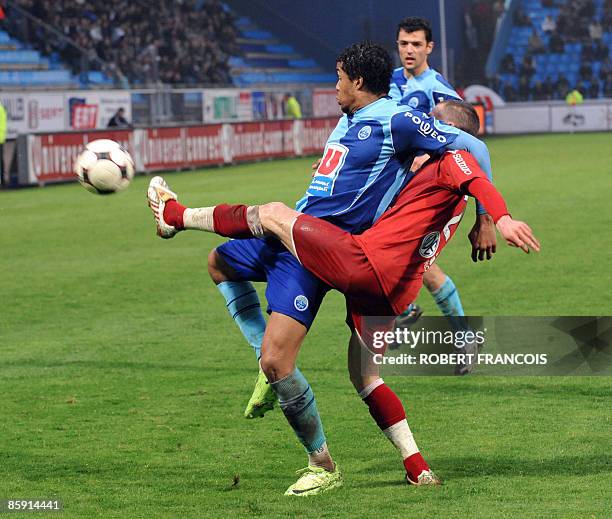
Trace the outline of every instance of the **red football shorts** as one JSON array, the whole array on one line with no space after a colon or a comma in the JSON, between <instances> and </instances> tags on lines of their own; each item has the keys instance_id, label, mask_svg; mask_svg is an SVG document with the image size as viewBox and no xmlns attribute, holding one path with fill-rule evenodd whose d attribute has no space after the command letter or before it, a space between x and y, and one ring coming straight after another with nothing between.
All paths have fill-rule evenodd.
<instances>
[{"instance_id":1,"label":"red football shorts","mask_svg":"<svg viewBox=\"0 0 612 519\"><path fill-rule=\"evenodd\" d=\"M345 295L347 304L347 323L352 330L356 330L366 345L371 344L371 333L376 330L392 331L395 313L386 296L365 253L351 234L324 220L303 214L295 220L292 230L292 237L295 251L301 264L325 283L341 292Z\"/></svg>"}]
</instances>

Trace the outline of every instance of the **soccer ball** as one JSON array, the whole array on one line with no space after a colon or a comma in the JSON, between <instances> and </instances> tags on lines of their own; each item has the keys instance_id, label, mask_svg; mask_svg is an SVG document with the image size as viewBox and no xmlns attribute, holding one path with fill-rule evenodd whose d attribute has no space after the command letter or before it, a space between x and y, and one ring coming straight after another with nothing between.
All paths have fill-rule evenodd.
<instances>
[{"instance_id":1,"label":"soccer ball","mask_svg":"<svg viewBox=\"0 0 612 519\"><path fill-rule=\"evenodd\" d=\"M74 170L81 185L91 192L102 195L110 194L126 189L134 176L134 163L129 153L117 142L107 139L99 139L88 143L85 148L75 160Z\"/></svg>"}]
</instances>

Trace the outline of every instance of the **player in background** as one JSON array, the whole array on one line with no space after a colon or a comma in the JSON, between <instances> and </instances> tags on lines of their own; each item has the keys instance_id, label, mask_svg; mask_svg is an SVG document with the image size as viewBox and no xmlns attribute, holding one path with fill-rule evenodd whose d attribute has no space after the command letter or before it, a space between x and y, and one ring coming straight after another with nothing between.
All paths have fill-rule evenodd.
<instances>
[{"instance_id":1,"label":"player in background","mask_svg":"<svg viewBox=\"0 0 612 519\"><path fill-rule=\"evenodd\" d=\"M357 44L346 49L338 58L337 70L339 79L336 87L339 104L345 114L328 140L321 165L305 195L296 206L302 212L327 219L345 230L358 233L370 227L389 205L405 181L405 176L397 172L420 150L467 149L480 156L484 169L491 169L486 145L464 132L440 123L424 114L411 112L407 107L400 107L387 96L392 71L391 58L381 46L370 44ZM288 495L318 493L341 485L341 476L330 455L311 387L295 364L303 340L329 287L303 268L277 240L231 240L209 254L209 272L223 295L232 316L260 359L261 373L253 396L261 397L259 410L265 410L268 395L276 396L285 416L308 454L309 465L299 480L287 490ZM266 326L255 289L249 281L266 281L270 317ZM151 185L148 192L149 203L159 224L163 208L163 186ZM185 226L196 228L213 220L212 212L194 211L185 216ZM157 227L161 237L170 238L178 231ZM250 412L255 413L258 407L249 405Z\"/></svg>"},{"instance_id":2,"label":"player in background","mask_svg":"<svg viewBox=\"0 0 612 519\"><path fill-rule=\"evenodd\" d=\"M393 71L389 95L400 104L430 114L438 103L447 100L461 100L460 96L440 73L429 66L428 59L434 47L431 25L428 20L416 17L410 17L399 22L396 37L398 52L402 66ZM442 314L448 317L455 328L463 328L463 320L457 318L465 315L456 286L450 277L444 273L438 265L433 265L424 277L423 282L435 301ZM484 259L485 250L488 260L495 251L495 230L490 216L478 205L476 222L469 235L472 246L472 259ZM422 313L418 306L413 305L402 312L397 325L410 324ZM463 366L458 369L457 373L462 374L469 372L470 366Z\"/></svg>"},{"instance_id":3,"label":"player in background","mask_svg":"<svg viewBox=\"0 0 612 519\"><path fill-rule=\"evenodd\" d=\"M485 204L507 242L526 251L539 249L539 244L526 224L513 220L509 215L504 201L470 154L462 151L451 151L428 163L399 194L396 201L370 229L359 235L350 234L322 219L303 214L279 203L248 207L221 205L205 208L189 209L179 204L163 180L158 177L150 182L159 192L163 207L156 216L159 228L171 233L189 228L237 238L273 233L301 263L324 282L344 293L347 299L347 322L352 332L349 348L349 373L355 388L369 408L371 414L383 432L399 451L404 461L407 481L414 484L435 484L439 482L421 455L408 425L402 402L381 378L371 355L362 356L363 344L372 351L368 338L372 331L366 321L367 316L390 316L386 323L382 320L376 324L388 330L399 311L416 298L421 285L423 273L430 267L454 233L466 206L466 195L478 196ZM462 102L450 101L435 109L444 118L468 129L478 128L478 117L471 106ZM214 217L189 224L187 219L192 212L211 213ZM398 258L409 258L405 269L397 269Z\"/></svg>"}]
</instances>

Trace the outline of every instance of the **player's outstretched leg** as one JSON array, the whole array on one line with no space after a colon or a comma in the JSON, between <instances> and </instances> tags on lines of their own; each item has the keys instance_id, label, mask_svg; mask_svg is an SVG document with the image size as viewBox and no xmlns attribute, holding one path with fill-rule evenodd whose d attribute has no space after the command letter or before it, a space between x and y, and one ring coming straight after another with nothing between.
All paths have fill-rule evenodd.
<instances>
[{"instance_id":1,"label":"player's outstretched leg","mask_svg":"<svg viewBox=\"0 0 612 519\"><path fill-rule=\"evenodd\" d=\"M305 496L318 494L342 486L342 477L338 467L333 460L328 449L314 394L308 382L294 363L306 333L306 327L287 316L272 311L266 332L262 350L261 366L278 398L281 409L308 454L308 466L297 473L301 474L296 482L287 489L284 495L295 496Z\"/></svg>"},{"instance_id":2,"label":"player's outstretched leg","mask_svg":"<svg viewBox=\"0 0 612 519\"><path fill-rule=\"evenodd\" d=\"M350 378L359 395L367 406L371 415L383 433L399 452L402 458L407 482L413 485L438 485L442 482L431 469L419 451L407 421L405 411L400 399L395 394L376 373L377 367L372 361L367 366L363 366L362 343L354 332L349 343L348 361Z\"/></svg>"}]
</instances>

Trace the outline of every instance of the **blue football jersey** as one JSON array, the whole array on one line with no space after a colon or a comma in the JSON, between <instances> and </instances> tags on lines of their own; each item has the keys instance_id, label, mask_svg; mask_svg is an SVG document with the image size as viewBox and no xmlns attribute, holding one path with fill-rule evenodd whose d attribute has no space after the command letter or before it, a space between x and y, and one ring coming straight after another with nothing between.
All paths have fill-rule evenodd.
<instances>
[{"instance_id":1,"label":"blue football jersey","mask_svg":"<svg viewBox=\"0 0 612 519\"><path fill-rule=\"evenodd\" d=\"M328 220L346 231L357 234L370 227L378 216L387 208L405 183L408 169L415 155L423 151L434 152L438 150L455 148L454 141L459 140L461 149L469 148L464 141L471 136L460 130L444 124L425 114L411 110L406 106L401 106L386 96L360 109L350 116L344 115L328 139L321 162L304 196L295 206L298 211Z\"/></svg>"},{"instance_id":2,"label":"blue football jersey","mask_svg":"<svg viewBox=\"0 0 612 519\"><path fill-rule=\"evenodd\" d=\"M450 99L462 99L444 77L432 68L428 69L418 76L407 79L404 74L404 68L401 67L394 70L391 81L389 95L393 99L400 104L409 106L411 109L420 111L429 114L436 104L442 101Z\"/></svg>"}]
</instances>

